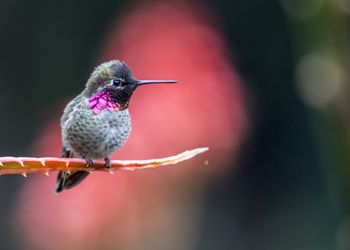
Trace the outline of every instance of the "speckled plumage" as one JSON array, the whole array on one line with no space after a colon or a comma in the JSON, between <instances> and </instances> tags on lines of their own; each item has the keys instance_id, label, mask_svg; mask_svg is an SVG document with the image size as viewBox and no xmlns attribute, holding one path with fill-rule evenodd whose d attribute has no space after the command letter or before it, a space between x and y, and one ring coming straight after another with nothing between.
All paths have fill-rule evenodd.
<instances>
[{"instance_id":1,"label":"speckled plumage","mask_svg":"<svg viewBox=\"0 0 350 250\"><path fill-rule=\"evenodd\" d=\"M94 114L87 104L88 98L82 94L71 101L67 106L61 119L62 137L63 147L72 152L74 157L83 157L83 156L96 159L110 156L114 152L118 149L123 146L129 135L131 130L130 116L127 109L115 112L110 112L106 110L101 111L99 114Z\"/></svg>"},{"instance_id":2,"label":"speckled plumage","mask_svg":"<svg viewBox=\"0 0 350 250\"><path fill-rule=\"evenodd\" d=\"M128 110L129 101L135 89L141 85L153 83L172 83L177 82L172 80L139 80L135 79L131 71L126 64L117 60L113 60L101 64L94 70L87 82L85 89L66 106L61 121L63 152L63 157L81 157L86 159L88 167L92 162L92 159L98 159L105 158L107 167L109 167L109 156L118 149L123 146L129 135L131 130L130 116ZM56 191L58 193L66 189L71 188L77 185L88 176L89 172L85 171L79 171L70 173L64 172L58 172Z\"/></svg>"},{"instance_id":3,"label":"speckled plumage","mask_svg":"<svg viewBox=\"0 0 350 250\"><path fill-rule=\"evenodd\" d=\"M135 80L130 70L125 63L115 60L101 64L95 68L87 82L84 91L72 100L66 107L60 122L62 134L63 153L63 157L83 157L91 163L91 159L97 159L102 158L109 159L109 156L118 149L123 146L129 135L131 130L130 118L128 110L128 103L131 96L136 87L132 84ZM90 174L86 171L78 171L73 173L59 172L57 179L56 193L60 192L66 189L74 187ZM120 108L116 109L107 109L106 105L102 105L95 104L93 110L89 102L95 97L103 96L94 101L105 102L105 98ZM113 96L121 96L124 98L113 98ZM106 93L102 95L99 93Z\"/></svg>"}]
</instances>

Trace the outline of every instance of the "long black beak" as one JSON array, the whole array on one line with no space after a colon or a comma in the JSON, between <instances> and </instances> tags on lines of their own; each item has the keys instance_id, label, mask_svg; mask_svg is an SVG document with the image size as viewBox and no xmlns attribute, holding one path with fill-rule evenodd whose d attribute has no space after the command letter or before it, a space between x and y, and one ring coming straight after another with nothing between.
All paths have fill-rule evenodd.
<instances>
[{"instance_id":1,"label":"long black beak","mask_svg":"<svg viewBox=\"0 0 350 250\"><path fill-rule=\"evenodd\" d=\"M168 84L177 83L177 81L173 80L136 80L135 85L136 83L136 87L137 86L148 84Z\"/></svg>"}]
</instances>

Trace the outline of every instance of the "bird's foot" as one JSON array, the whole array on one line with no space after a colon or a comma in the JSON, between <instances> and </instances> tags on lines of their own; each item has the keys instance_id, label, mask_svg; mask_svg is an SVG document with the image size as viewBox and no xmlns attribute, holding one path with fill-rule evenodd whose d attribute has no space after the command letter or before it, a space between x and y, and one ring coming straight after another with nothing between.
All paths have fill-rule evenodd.
<instances>
[{"instance_id":1,"label":"bird's foot","mask_svg":"<svg viewBox=\"0 0 350 250\"><path fill-rule=\"evenodd\" d=\"M65 158L72 158L73 154L73 152L69 150L64 147L62 149L62 157Z\"/></svg>"},{"instance_id":2,"label":"bird's foot","mask_svg":"<svg viewBox=\"0 0 350 250\"><path fill-rule=\"evenodd\" d=\"M93 166L94 163L93 162L91 158L84 156L81 157L86 161L86 165L88 168Z\"/></svg>"},{"instance_id":3,"label":"bird's foot","mask_svg":"<svg viewBox=\"0 0 350 250\"><path fill-rule=\"evenodd\" d=\"M106 157L104 158L105 162L105 167L109 169L111 169L112 165L111 167L111 161L109 157Z\"/></svg>"}]
</instances>

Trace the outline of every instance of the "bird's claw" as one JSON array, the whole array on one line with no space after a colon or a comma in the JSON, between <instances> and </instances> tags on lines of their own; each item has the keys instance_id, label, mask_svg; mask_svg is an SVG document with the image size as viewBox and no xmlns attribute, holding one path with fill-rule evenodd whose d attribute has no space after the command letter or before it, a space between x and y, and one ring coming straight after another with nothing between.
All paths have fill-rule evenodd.
<instances>
[{"instance_id":1,"label":"bird's claw","mask_svg":"<svg viewBox=\"0 0 350 250\"><path fill-rule=\"evenodd\" d=\"M111 161L109 157L105 157L104 160L105 160L105 164L106 168L110 169L112 166L111 165Z\"/></svg>"},{"instance_id":2,"label":"bird's claw","mask_svg":"<svg viewBox=\"0 0 350 250\"><path fill-rule=\"evenodd\" d=\"M92 167L94 163L93 162L91 158L85 156L81 157L86 161L86 165L88 168Z\"/></svg>"},{"instance_id":3,"label":"bird's claw","mask_svg":"<svg viewBox=\"0 0 350 250\"><path fill-rule=\"evenodd\" d=\"M62 157L65 158L72 158L73 156L73 152L64 147L62 149Z\"/></svg>"}]
</instances>

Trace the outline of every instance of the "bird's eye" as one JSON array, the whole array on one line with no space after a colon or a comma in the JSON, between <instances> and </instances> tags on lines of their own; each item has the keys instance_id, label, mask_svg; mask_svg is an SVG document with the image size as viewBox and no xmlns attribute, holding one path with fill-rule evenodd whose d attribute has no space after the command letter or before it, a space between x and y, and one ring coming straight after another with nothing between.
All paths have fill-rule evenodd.
<instances>
[{"instance_id":1,"label":"bird's eye","mask_svg":"<svg viewBox=\"0 0 350 250\"><path fill-rule=\"evenodd\" d=\"M122 84L121 80L116 79L112 79L111 82L113 86L120 86Z\"/></svg>"},{"instance_id":2,"label":"bird's eye","mask_svg":"<svg viewBox=\"0 0 350 250\"><path fill-rule=\"evenodd\" d=\"M122 79L113 79L111 80L111 84L114 86L122 86L126 84L127 82L126 80L121 78Z\"/></svg>"}]
</instances>

